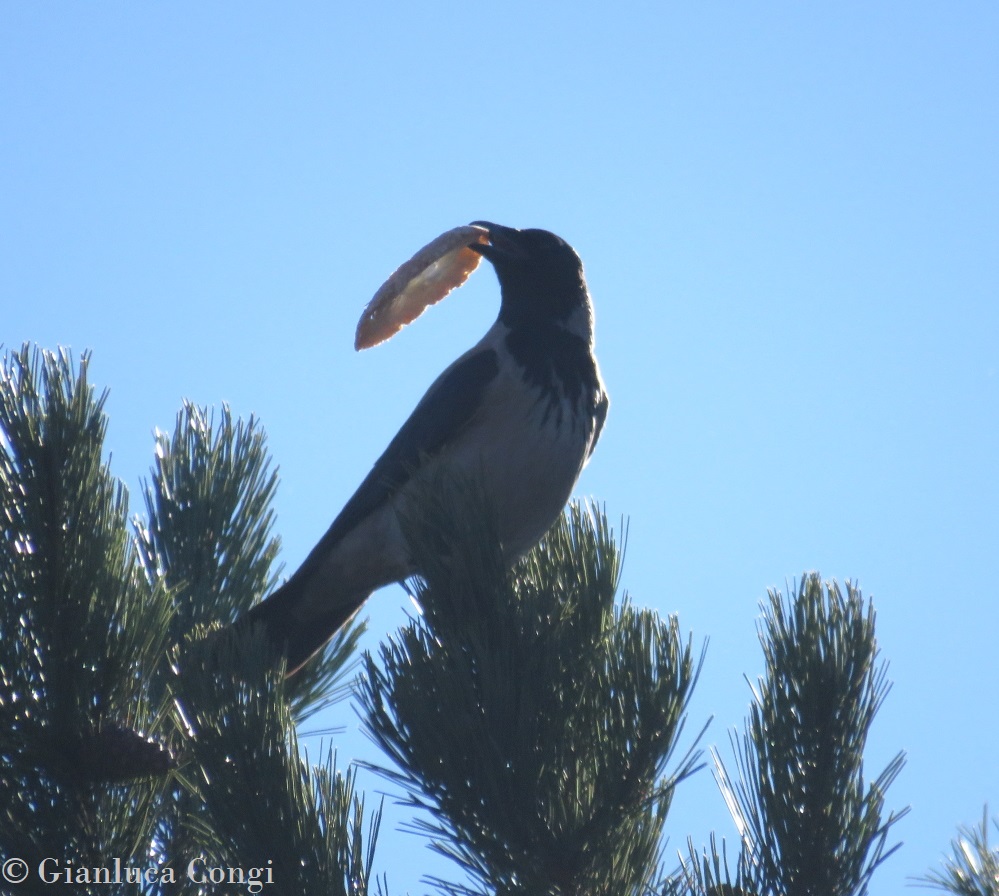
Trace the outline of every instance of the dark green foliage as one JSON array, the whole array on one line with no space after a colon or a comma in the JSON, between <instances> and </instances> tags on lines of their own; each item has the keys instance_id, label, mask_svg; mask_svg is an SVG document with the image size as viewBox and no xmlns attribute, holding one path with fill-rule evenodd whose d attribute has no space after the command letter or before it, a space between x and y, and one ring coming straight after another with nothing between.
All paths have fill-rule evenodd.
<instances>
[{"instance_id":1,"label":"dark green foliage","mask_svg":"<svg viewBox=\"0 0 999 896\"><path fill-rule=\"evenodd\" d=\"M904 755L898 754L872 783L864 784L863 754L871 724L888 691L885 664L878 664L873 607L864 605L860 591L848 583L845 596L835 583L825 588L817 573L804 577L795 599L771 591L760 630L767 671L755 689L746 732L740 742L733 741L740 778L735 782L716 753L717 780L741 835L741 847L735 884L750 893L800 896L862 896L875 869L898 847L887 848L889 829L905 812L884 816L885 792L904 765ZM686 882L688 892L704 892L723 883L732 884L713 844L710 855L698 859L692 847Z\"/></svg>"},{"instance_id":2,"label":"dark green foliage","mask_svg":"<svg viewBox=\"0 0 999 896\"><path fill-rule=\"evenodd\" d=\"M173 438L157 438L157 464L146 493L149 522L136 521L137 536L128 532L127 493L103 463L104 401L87 382L87 357L75 367L68 353L40 353L27 348L4 358L0 392L0 856L24 859L31 873L17 892L51 892L35 871L43 857L70 871L109 867L116 859L126 868L172 870L176 881L58 884L66 893L229 894L233 887L195 884L185 876L190 859L266 870L315 885L310 892L366 893L376 815L364 840L362 803L353 796L353 779L336 774L330 760L311 772L298 756L292 712L302 717L332 699L329 682L342 677L358 631L352 630L291 689L261 646L189 635L216 621L228 620L274 584L271 566L278 544L269 536L274 483L259 427L234 421L226 408L217 430L210 415L189 405L181 412ZM193 675L179 680L166 660L171 643L177 665Z\"/></svg>"},{"instance_id":3,"label":"dark green foliage","mask_svg":"<svg viewBox=\"0 0 999 896\"><path fill-rule=\"evenodd\" d=\"M260 742L251 738L267 730L271 754L293 764L275 739L294 740L294 719L301 721L345 694L344 681L363 625L357 624L343 631L329 648L273 697L290 708L290 716L270 714L264 692L258 689L256 702L235 698L233 676L257 680L260 671L252 664L246 669L228 668L229 676L218 680L222 651L232 663L242 656L225 637L211 630L212 625L227 624L277 583L271 568L280 542L270 535L273 523L272 499L278 482L266 451L265 435L255 420L235 422L228 407L223 406L218 424L211 413L187 402L177 418L172 437L157 433L155 466L144 492L148 521L136 520L138 550L149 581L167 584L178 606L171 639L177 645L182 681L163 680L165 689L215 683L212 700L199 702L198 711L205 714L196 740L181 726L174 748L183 755L229 770L233 767L233 741L219 740L206 718L248 735L237 763L250 762ZM232 789L232 780L215 773L210 787L187 767L183 775L189 787L174 786L161 803L155 840L157 859L164 862L212 849L243 867L260 867L271 851L252 851L261 844L229 831L224 825L238 817L242 825L272 825L275 817L267 814L267 799L292 799L287 790L287 775L268 779L271 790ZM206 807L219 806L223 801L244 808L243 814L206 813ZM311 803L298 814L304 829L318 821ZM227 837L228 851L220 849L215 837ZM230 848L235 841L243 847L236 853ZM259 807L251 814L245 800ZM276 671L278 659L269 658Z\"/></svg>"},{"instance_id":4,"label":"dark green foliage","mask_svg":"<svg viewBox=\"0 0 999 896\"><path fill-rule=\"evenodd\" d=\"M943 871L931 873L920 879L920 883L960 896L999 896L999 846L990 845L988 812L986 807L983 811L981 824L973 828L960 827L957 838L952 843L952 856L945 859ZM999 819L993 819L992 824L999 832Z\"/></svg>"},{"instance_id":5,"label":"dark green foliage","mask_svg":"<svg viewBox=\"0 0 999 896\"><path fill-rule=\"evenodd\" d=\"M278 580L271 567L279 549L279 539L270 535L274 519L271 504L277 484L277 473L271 470L264 432L252 417L248 423L233 420L229 407L223 406L218 426L210 412L187 403L178 415L172 438L158 432L156 442L156 463L143 492L149 521L136 521L138 551L150 581L164 581L174 594L177 607L172 641L180 644L186 636L214 623L228 623L271 590ZM328 649L316 657L295 677L289 693L296 720L301 721L347 693L344 684L363 624L357 621L340 632Z\"/></svg>"},{"instance_id":6,"label":"dark green foliage","mask_svg":"<svg viewBox=\"0 0 999 896\"><path fill-rule=\"evenodd\" d=\"M103 463L104 401L87 382L87 359L23 350L6 356L0 383L0 855L98 868L114 857L138 867L174 866L177 883L72 885L73 893L209 896L247 891L244 886L192 884L183 873L190 859L268 874L270 893L366 894L372 890L371 862L380 813L366 817L352 777L335 772L332 753L316 768L300 755L294 724L340 695L360 628L352 627L292 680L258 635L235 636L218 630L275 585L272 500L276 484L260 427L185 404L171 436L157 435L155 467L144 493L148 518L128 531L127 493ZM434 881L446 893L549 894L859 895L886 856L888 831L899 815L884 816L884 793L902 765L901 755L867 785L862 760L868 730L888 688L874 639L874 613L851 585L845 594L809 575L792 601L772 593L760 632L767 664L737 756L738 781L716 759L718 780L742 836L733 882L723 846L691 860L672 881L660 870L664 823L676 783L694 768L693 749L670 769L698 665L676 622L616 601L621 555L604 515L594 506L572 505L536 549L508 570L496 540L491 514L475 484L440 479L411 505L403 523L425 577L413 585L425 613L368 659L361 689L369 733L395 763L385 773L431 816L421 829L466 872L465 884ZM925 880L959 894L994 894L997 860L983 830L966 833L945 873ZM31 877L17 892L49 892L52 888Z\"/></svg>"},{"instance_id":7,"label":"dark green foliage","mask_svg":"<svg viewBox=\"0 0 999 896\"><path fill-rule=\"evenodd\" d=\"M211 863L228 867L260 867L273 870L274 892L363 896L367 893L379 813L372 817L365 836L363 800L354 794L353 775L343 776L334 771L332 753L322 767L312 768L300 755L284 676L268 646L257 631L255 636L220 642L202 641L191 645L186 656L187 665L177 680L179 715L188 734L187 745L191 762L188 785L204 802L208 821L200 832L203 850Z\"/></svg>"},{"instance_id":8,"label":"dark green foliage","mask_svg":"<svg viewBox=\"0 0 999 896\"><path fill-rule=\"evenodd\" d=\"M277 472L270 470L264 435L256 421L234 421L228 406L223 406L218 426L209 410L186 403L178 416L172 437L157 431L152 480L143 487L148 521L137 521L137 539L143 564L151 580L162 576L174 592L177 605L175 643L197 625L218 621L229 622L277 583L272 564L279 550L279 539L269 536L274 522L270 505L277 487Z\"/></svg>"},{"instance_id":9,"label":"dark green foliage","mask_svg":"<svg viewBox=\"0 0 999 896\"><path fill-rule=\"evenodd\" d=\"M148 688L164 658L172 607L165 589L150 585L141 572L127 527L127 494L101 459L106 425L103 402L87 381L87 356L76 370L68 352L39 354L26 348L5 357L0 382L0 505L4 517L0 553L0 855L22 857L31 865L47 855L85 865L104 856L141 856L150 817L172 760L163 748L146 738L162 730L163 701Z\"/></svg>"},{"instance_id":10,"label":"dark green foliage","mask_svg":"<svg viewBox=\"0 0 999 896\"><path fill-rule=\"evenodd\" d=\"M404 528L425 575L415 588L425 615L382 648L379 663L369 656L361 693L371 734L397 765L385 773L405 788L413 804L430 808L435 820L427 826L437 849L455 859L486 893L644 893L658 881L662 826L676 782L692 769L689 755L672 774L663 774L678 739L696 668L689 643L683 644L676 621L663 622L651 612L614 606L621 558L606 520L597 508L574 505L534 550L511 571L506 569L482 495L469 483L440 482L421 498ZM465 892L464 886L435 882L449 892Z\"/></svg>"}]
</instances>

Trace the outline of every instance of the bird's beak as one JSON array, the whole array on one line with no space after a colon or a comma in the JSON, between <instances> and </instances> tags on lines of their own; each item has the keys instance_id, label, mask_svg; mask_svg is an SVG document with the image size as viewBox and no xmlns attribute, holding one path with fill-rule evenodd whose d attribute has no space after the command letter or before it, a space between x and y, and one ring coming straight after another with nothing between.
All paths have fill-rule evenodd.
<instances>
[{"instance_id":1,"label":"bird's beak","mask_svg":"<svg viewBox=\"0 0 999 896\"><path fill-rule=\"evenodd\" d=\"M526 258L527 254L520 245L520 231L515 229L485 221L474 221L473 225L486 229L488 233L489 244L473 243L468 247L494 263L498 260Z\"/></svg>"}]
</instances>

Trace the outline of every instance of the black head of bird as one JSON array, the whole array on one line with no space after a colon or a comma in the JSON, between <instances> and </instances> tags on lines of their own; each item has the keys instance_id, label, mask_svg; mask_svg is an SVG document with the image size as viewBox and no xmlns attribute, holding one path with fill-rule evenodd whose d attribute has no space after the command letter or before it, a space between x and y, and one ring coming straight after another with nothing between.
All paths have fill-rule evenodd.
<instances>
[{"instance_id":1,"label":"black head of bird","mask_svg":"<svg viewBox=\"0 0 999 896\"><path fill-rule=\"evenodd\" d=\"M500 319L512 326L533 322L557 323L567 320L572 313L589 302L582 262L573 248L562 238L546 230L536 229L519 230L483 221L472 222L489 230L489 244L474 244L469 246L492 263L500 283L501 291Z\"/></svg>"}]
</instances>

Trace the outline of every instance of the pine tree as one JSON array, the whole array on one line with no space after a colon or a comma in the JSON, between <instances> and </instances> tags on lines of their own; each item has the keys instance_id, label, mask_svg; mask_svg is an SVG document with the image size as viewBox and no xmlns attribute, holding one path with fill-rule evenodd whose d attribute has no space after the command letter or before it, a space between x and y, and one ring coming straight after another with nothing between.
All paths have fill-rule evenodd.
<instances>
[{"instance_id":1,"label":"pine tree","mask_svg":"<svg viewBox=\"0 0 999 896\"><path fill-rule=\"evenodd\" d=\"M53 892L37 871L47 858L65 894L364 894L386 888L373 874L379 811L366 812L352 773L337 772L331 752L314 765L299 750L295 725L346 692L359 630L349 629L316 661L291 680L257 633L238 640L218 632L274 585L278 548L271 505L276 483L260 425L185 404L171 434L157 434L154 468L143 490L146 514L129 528L127 494L103 460L104 401L87 382L88 359L24 348L5 357L0 388L0 857L22 859L28 872L17 892ZM424 576L411 583L423 613L364 660L356 690L368 730L386 754L380 771L431 817L425 827L435 849L455 860L459 880L429 880L440 892L513 894L862 893L890 851L886 837L898 814L884 815L884 793L902 764L900 756L867 787L861 774L864 740L887 689L884 666L878 666L873 612L851 585L845 594L810 575L794 598L771 595L761 631L767 666L743 740L737 743L738 780L715 754L716 774L742 835L734 879L715 847L667 871L662 836L675 788L699 767L698 736L683 737L686 709L702 660L677 622L617 599L623 549L601 508L573 503L536 549L508 570L498 548L491 509L474 483L440 479L414 502L402 523ZM103 883L89 874L115 858L125 866L159 872L154 880ZM241 869L253 879L218 879L211 870Z\"/></svg>"}]
</instances>

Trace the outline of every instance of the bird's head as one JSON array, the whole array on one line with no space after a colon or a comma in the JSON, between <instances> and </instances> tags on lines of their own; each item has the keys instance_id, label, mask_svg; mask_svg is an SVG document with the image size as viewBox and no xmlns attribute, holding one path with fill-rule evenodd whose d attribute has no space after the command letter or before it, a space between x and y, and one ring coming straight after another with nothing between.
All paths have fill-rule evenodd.
<instances>
[{"instance_id":1,"label":"bird's head","mask_svg":"<svg viewBox=\"0 0 999 896\"><path fill-rule=\"evenodd\" d=\"M580 258L567 242L549 231L538 229L517 229L478 220L474 224L487 230L489 243L474 243L469 247L493 263L501 288L501 305L500 318L509 325L551 323L576 330L578 324L589 328L590 302Z\"/></svg>"}]
</instances>

